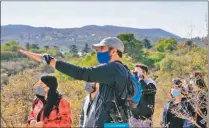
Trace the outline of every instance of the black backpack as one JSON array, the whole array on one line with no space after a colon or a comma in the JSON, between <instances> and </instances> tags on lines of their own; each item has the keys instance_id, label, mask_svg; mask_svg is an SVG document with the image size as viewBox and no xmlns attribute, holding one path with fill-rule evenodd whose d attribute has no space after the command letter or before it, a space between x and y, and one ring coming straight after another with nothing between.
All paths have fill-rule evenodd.
<instances>
[{"instance_id":1,"label":"black backpack","mask_svg":"<svg viewBox=\"0 0 209 128\"><path fill-rule=\"evenodd\" d=\"M115 98L117 102L118 106L119 114L121 115L123 122L125 122L130 119L131 115L132 117L131 109L133 109L133 104L136 107L140 100L142 95L141 84L139 84L137 80L135 78L131 73L127 66L120 62L121 61L115 61L118 63L124 66L127 70L128 76L127 80L128 80L123 90L125 90L122 92L117 96ZM117 92L114 93L117 94Z\"/></svg>"}]
</instances>

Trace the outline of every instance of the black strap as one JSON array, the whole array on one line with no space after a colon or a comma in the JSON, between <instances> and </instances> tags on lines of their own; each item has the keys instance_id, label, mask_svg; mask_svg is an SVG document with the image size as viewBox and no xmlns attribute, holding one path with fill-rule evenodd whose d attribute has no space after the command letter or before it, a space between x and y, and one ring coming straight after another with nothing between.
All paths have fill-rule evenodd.
<instances>
[{"instance_id":1,"label":"black strap","mask_svg":"<svg viewBox=\"0 0 209 128\"><path fill-rule=\"evenodd\" d=\"M38 103L39 99L40 98L36 98L33 103L32 105L32 109L34 109L35 105Z\"/></svg>"},{"instance_id":2,"label":"black strap","mask_svg":"<svg viewBox=\"0 0 209 128\"><path fill-rule=\"evenodd\" d=\"M37 97L36 98L33 103L32 108L33 110L35 107L35 106L39 101L40 99L42 101L43 105L45 105L45 101L44 101L41 99ZM40 117L43 110L44 110L44 106L40 111L37 116L37 121L39 122L40 121Z\"/></svg>"},{"instance_id":3,"label":"black strap","mask_svg":"<svg viewBox=\"0 0 209 128\"><path fill-rule=\"evenodd\" d=\"M130 71L129 68L120 61L116 60L118 61L113 61L119 63L125 67L126 69Z\"/></svg>"},{"instance_id":4,"label":"black strap","mask_svg":"<svg viewBox=\"0 0 209 128\"><path fill-rule=\"evenodd\" d=\"M117 105L120 105L115 107L121 108L119 107L121 106L127 119L130 117L128 115L130 114L128 114L129 108L128 108L126 103L127 101L120 99L118 98L121 98L124 92L120 92L122 93L118 96L119 95L116 95L117 94L115 89L115 94L116 98ZM126 65L125 65L120 61L113 61L120 64L125 67L128 71L129 74L130 72L130 71ZM125 88L126 88L128 92L128 84L127 82L123 90L125 90ZM128 82L130 80L130 76L128 74ZM125 100L126 99L128 98L126 94ZM124 119L121 120L126 121ZM127 109L128 111L126 111Z\"/></svg>"},{"instance_id":5,"label":"black strap","mask_svg":"<svg viewBox=\"0 0 209 128\"><path fill-rule=\"evenodd\" d=\"M91 99L88 105L86 115L88 116L92 103Z\"/></svg>"},{"instance_id":6,"label":"black strap","mask_svg":"<svg viewBox=\"0 0 209 128\"><path fill-rule=\"evenodd\" d=\"M41 114L44 109L43 107L39 113L38 112L37 118L37 122L39 122L41 117Z\"/></svg>"}]
</instances>

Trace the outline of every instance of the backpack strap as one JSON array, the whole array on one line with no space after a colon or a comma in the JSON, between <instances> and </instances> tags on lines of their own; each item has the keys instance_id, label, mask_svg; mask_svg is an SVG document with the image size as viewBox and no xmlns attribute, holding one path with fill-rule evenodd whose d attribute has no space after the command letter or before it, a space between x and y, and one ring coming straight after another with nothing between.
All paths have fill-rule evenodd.
<instances>
[{"instance_id":1,"label":"backpack strap","mask_svg":"<svg viewBox=\"0 0 209 128\"><path fill-rule=\"evenodd\" d=\"M116 63L123 66L125 68L126 68L128 75L127 82L123 90L124 90L120 95L116 95L116 89L115 91L116 101L119 106L116 106L119 111L119 114L123 117L121 117L123 121L125 121L129 119L131 115L130 110L128 101L127 100L128 96L127 94L124 98L123 96L125 92L126 95L129 91L128 84L129 80L131 80L130 73L129 75L130 71L126 65L125 65L120 61L113 61ZM124 117L125 115L125 119ZM120 98L122 99L119 99Z\"/></svg>"},{"instance_id":2,"label":"backpack strap","mask_svg":"<svg viewBox=\"0 0 209 128\"><path fill-rule=\"evenodd\" d=\"M35 106L38 102L39 100L39 99L37 96L36 98L33 102L32 107L33 110Z\"/></svg>"},{"instance_id":3,"label":"backpack strap","mask_svg":"<svg viewBox=\"0 0 209 128\"><path fill-rule=\"evenodd\" d=\"M42 100L40 99L37 97L36 98L33 102L32 107L33 110L35 107L37 103L38 105L39 100ZM40 111L37 116L37 121L40 121L41 114L44 109L44 106ZM42 101L42 102L43 102L44 101Z\"/></svg>"}]
</instances>

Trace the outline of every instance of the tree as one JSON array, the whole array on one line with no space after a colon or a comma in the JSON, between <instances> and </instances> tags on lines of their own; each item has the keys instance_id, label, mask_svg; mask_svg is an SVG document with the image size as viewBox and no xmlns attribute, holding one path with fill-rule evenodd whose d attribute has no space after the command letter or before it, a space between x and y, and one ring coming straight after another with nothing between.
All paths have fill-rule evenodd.
<instances>
[{"instance_id":1,"label":"tree","mask_svg":"<svg viewBox=\"0 0 209 128\"><path fill-rule=\"evenodd\" d=\"M134 34L130 33L122 33L124 34L119 34L117 37L121 40L123 41L125 48L124 53L126 53L133 58L139 60L143 58L143 46L142 42L136 39L135 40Z\"/></svg>"},{"instance_id":2,"label":"tree","mask_svg":"<svg viewBox=\"0 0 209 128\"><path fill-rule=\"evenodd\" d=\"M43 47L47 50L49 47L50 46L46 45Z\"/></svg>"},{"instance_id":3,"label":"tree","mask_svg":"<svg viewBox=\"0 0 209 128\"><path fill-rule=\"evenodd\" d=\"M172 38L169 38L166 40L167 44L165 48L165 50L167 50L172 51L176 49L177 43L176 39Z\"/></svg>"},{"instance_id":4,"label":"tree","mask_svg":"<svg viewBox=\"0 0 209 128\"><path fill-rule=\"evenodd\" d=\"M142 42L143 46L148 49L152 48L152 46L150 42L150 39L149 41L146 37Z\"/></svg>"},{"instance_id":5,"label":"tree","mask_svg":"<svg viewBox=\"0 0 209 128\"><path fill-rule=\"evenodd\" d=\"M73 55L73 57L79 56L78 55L78 49L76 45L71 45L70 47L70 51Z\"/></svg>"},{"instance_id":6,"label":"tree","mask_svg":"<svg viewBox=\"0 0 209 128\"><path fill-rule=\"evenodd\" d=\"M59 47L58 46L54 46L55 49L59 51Z\"/></svg>"},{"instance_id":7,"label":"tree","mask_svg":"<svg viewBox=\"0 0 209 128\"><path fill-rule=\"evenodd\" d=\"M1 46L1 50L4 51L17 51L18 48L20 48L19 43L15 41L12 41L8 42Z\"/></svg>"},{"instance_id":8,"label":"tree","mask_svg":"<svg viewBox=\"0 0 209 128\"><path fill-rule=\"evenodd\" d=\"M173 38L170 38L166 39L161 39L155 44L153 48L160 52L171 51L175 50L177 45L177 41Z\"/></svg>"},{"instance_id":9,"label":"tree","mask_svg":"<svg viewBox=\"0 0 209 128\"><path fill-rule=\"evenodd\" d=\"M84 49L82 51L83 56L84 55L90 52L91 50L88 44L86 42Z\"/></svg>"},{"instance_id":10,"label":"tree","mask_svg":"<svg viewBox=\"0 0 209 128\"><path fill-rule=\"evenodd\" d=\"M32 44L31 47L33 49L39 49L39 48L38 44Z\"/></svg>"},{"instance_id":11,"label":"tree","mask_svg":"<svg viewBox=\"0 0 209 128\"><path fill-rule=\"evenodd\" d=\"M28 51L30 48L31 47L29 43L27 42L25 45L25 47Z\"/></svg>"},{"instance_id":12,"label":"tree","mask_svg":"<svg viewBox=\"0 0 209 128\"><path fill-rule=\"evenodd\" d=\"M189 47L189 51L191 51L194 44L192 40L186 40L185 43L185 45Z\"/></svg>"}]
</instances>

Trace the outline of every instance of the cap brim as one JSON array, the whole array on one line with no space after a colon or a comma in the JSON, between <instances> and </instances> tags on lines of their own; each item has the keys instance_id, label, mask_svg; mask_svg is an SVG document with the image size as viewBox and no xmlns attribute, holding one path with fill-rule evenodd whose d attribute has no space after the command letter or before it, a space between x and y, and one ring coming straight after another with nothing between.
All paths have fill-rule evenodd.
<instances>
[{"instance_id":1,"label":"cap brim","mask_svg":"<svg viewBox=\"0 0 209 128\"><path fill-rule=\"evenodd\" d=\"M92 48L96 49L98 47L107 46L104 44L94 44L93 43Z\"/></svg>"}]
</instances>

